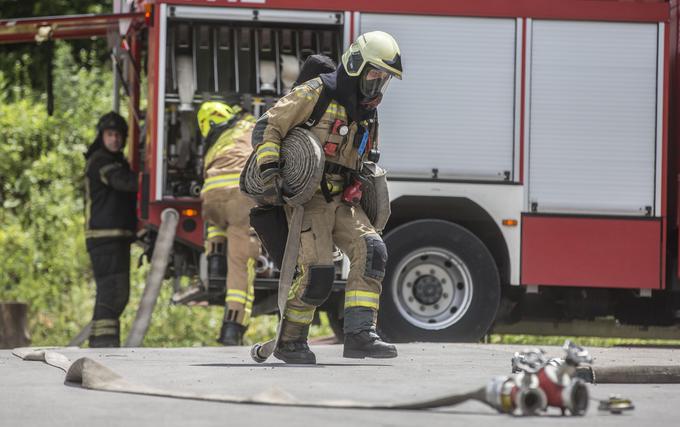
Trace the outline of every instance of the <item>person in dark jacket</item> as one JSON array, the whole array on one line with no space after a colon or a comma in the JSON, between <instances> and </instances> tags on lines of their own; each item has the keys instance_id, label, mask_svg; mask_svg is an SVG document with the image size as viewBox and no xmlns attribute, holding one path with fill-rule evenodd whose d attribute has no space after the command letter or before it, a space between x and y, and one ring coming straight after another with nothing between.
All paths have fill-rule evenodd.
<instances>
[{"instance_id":1,"label":"person in dark jacket","mask_svg":"<svg viewBox=\"0 0 680 427\"><path fill-rule=\"evenodd\" d=\"M136 203L137 179L123 153L128 129L126 121L118 113L110 112L101 117L97 125L97 136L85 155L86 159L86 175L85 179L86 199L85 228L86 246L91 260L96 284L96 299L89 341L90 347L120 347L119 319L129 299L130 247L134 240L136 228Z\"/></svg>"}]
</instances>

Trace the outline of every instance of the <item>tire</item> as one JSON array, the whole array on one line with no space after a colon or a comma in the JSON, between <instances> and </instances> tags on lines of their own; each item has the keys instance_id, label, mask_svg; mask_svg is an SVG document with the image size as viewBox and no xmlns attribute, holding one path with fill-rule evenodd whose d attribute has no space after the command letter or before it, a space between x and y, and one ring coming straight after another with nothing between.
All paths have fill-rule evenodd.
<instances>
[{"instance_id":1,"label":"tire","mask_svg":"<svg viewBox=\"0 0 680 427\"><path fill-rule=\"evenodd\" d=\"M448 342L478 342L486 333L494 321L500 301L500 282L498 270L490 252L480 239L466 229L456 224L440 220L418 220L403 225L389 232L385 239L388 255L377 328L385 338L394 342L425 341Z\"/></svg>"}]
</instances>

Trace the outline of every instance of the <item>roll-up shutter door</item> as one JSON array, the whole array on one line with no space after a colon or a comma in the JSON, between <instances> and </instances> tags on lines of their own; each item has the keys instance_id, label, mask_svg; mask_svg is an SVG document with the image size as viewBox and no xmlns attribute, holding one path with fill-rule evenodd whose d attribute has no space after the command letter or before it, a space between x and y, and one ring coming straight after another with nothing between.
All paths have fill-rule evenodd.
<instances>
[{"instance_id":1,"label":"roll-up shutter door","mask_svg":"<svg viewBox=\"0 0 680 427\"><path fill-rule=\"evenodd\" d=\"M515 39L516 25L514 19L491 19L361 14L361 32L381 30L393 35L401 47L404 70L404 81L392 81L379 110L380 123L381 163L389 170L390 176L408 175L429 177L436 168L440 178L452 177L502 180L513 174L515 67Z\"/></svg>"},{"instance_id":2,"label":"roll-up shutter door","mask_svg":"<svg viewBox=\"0 0 680 427\"><path fill-rule=\"evenodd\" d=\"M654 207L657 112L657 60L658 28L657 24L545 21L534 21L532 26L529 146L529 200L538 212L574 212L646 214Z\"/></svg>"}]
</instances>

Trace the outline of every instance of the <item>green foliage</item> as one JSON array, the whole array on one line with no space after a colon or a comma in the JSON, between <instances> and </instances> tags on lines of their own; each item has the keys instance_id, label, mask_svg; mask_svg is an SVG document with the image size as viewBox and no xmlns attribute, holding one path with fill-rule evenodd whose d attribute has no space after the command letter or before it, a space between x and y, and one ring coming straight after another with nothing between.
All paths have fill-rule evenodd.
<instances>
[{"instance_id":1,"label":"green foliage","mask_svg":"<svg viewBox=\"0 0 680 427\"><path fill-rule=\"evenodd\" d=\"M630 345L634 346L641 345L654 346L658 345L663 346L676 346L680 344L680 340L643 339L627 338L582 337L564 336L544 336L522 335L494 335L489 336L488 342L492 344L501 344L541 346L562 346L567 339L581 346L588 347L601 347L624 346Z\"/></svg>"},{"instance_id":2,"label":"green foliage","mask_svg":"<svg viewBox=\"0 0 680 427\"><path fill-rule=\"evenodd\" d=\"M95 125L100 115L110 110L112 99L112 77L110 65L98 63L94 53L80 52L81 61L74 61L71 45L57 42L55 54L55 114L48 117L43 96L32 89L28 79L15 79L10 82L0 73L0 123L0 211L0 301L19 301L28 303L30 329L33 345L65 345L88 323L92 314L95 287L84 242L83 170L85 164L83 154L95 135ZM174 306L170 304L172 286L164 285L145 342L146 346L191 346L214 345L222 322L223 308L217 308ZM124 337L132 322L143 290L147 266L136 267L141 251L136 247L132 252L131 300L121 320ZM276 325L276 317L266 316L254 320L246 336L246 342L255 342L273 336ZM326 321L324 327L313 327L313 334L331 335ZM26 70L19 64L13 68L16 77L24 75ZM94 67L82 67L81 62L94 63Z\"/></svg>"},{"instance_id":3,"label":"green foliage","mask_svg":"<svg viewBox=\"0 0 680 427\"><path fill-rule=\"evenodd\" d=\"M103 76L97 69L88 71L74 65L69 46L60 44L57 48L55 67L56 92L63 103L54 116L48 117L44 102L27 85L10 84L0 97L0 155L4 160L0 167L0 202L2 206L0 217L0 299L25 301L30 304L31 332L35 343L64 344L72 336L87 317L82 310L92 310L92 280L84 244L83 227L82 172L84 165L83 153L89 140L94 137L93 124L98 116L111 102L111 77ZM93 97L89 91L94 89L102 95ZM6 81L0 73L0 86Z\"/></svg>"},{"instance_id":4,"label":"green foliage","mask_svg":"<svg viewBox=\"0 0 680 427\"><path fill-rule=\"evenodd\" d=\"M50 43L37 44L33 43L14 44L0 45L0 72L4 72L7 81L15 84L28 83L40 93L44 92L47 86L47 65L53 55ZM0 0L0 19L68 15L92 13L98 14L109 13L113 10L113 0L46 0L38 1ZM97 61L108 57L105 39L90 40L86 39L67 41L72 48L74 60L81 66L90 67L96 66L94 62L84 61L81 52L91 52L97 48ZM15 72L18 64L23 74L19 77ZM87 54L86 58L92 58L93 54ZM5 88L0 83L0 92Z\"/></svg>"}]
</instances>

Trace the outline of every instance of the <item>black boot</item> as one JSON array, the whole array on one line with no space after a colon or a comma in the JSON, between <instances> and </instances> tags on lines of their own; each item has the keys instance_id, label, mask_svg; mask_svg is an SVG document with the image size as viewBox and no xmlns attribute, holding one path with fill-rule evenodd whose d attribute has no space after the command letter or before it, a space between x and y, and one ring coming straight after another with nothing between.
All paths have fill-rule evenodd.
<instances>
[{"instance_id":1,"label":"black boot","mask_svg":"<svg viewBox=\"0 0 680 427\"><path fill-rule=\"evenodd\" d=\"M246 327L238 323L231 321L225 321L222 325L220 335L217 341L225 346L239 346L243 344L243 336L245 332Z\"/></svg>"},{"instance_id":2,"label":"black boot","mask_svg":"<svg viewBox=\"0 0 680 427\"><path fill-rule=\"evenodd\" d=\"M116 319L96 319L91 322L91 326L89 340L89 348L95 348L120 347L120 330L119 321Z\"/></svg>"},{"instance_id":3,"label":"black boot","mask_svg":"<svg viewBox=\"0 0 680 427\"><path fill-rule=\"evenodd\" d=\"M316 358L314 353L310 350L306 339L299 341L283 341L279 343L274 351L274 356L285 363L294 364L316 364Z\"/></svg>"},{"instance_id":4,"label":"black boot","mask_svg":"<svg viewBox=\"0 0 680 427\"><path fill-rule=\"evenodd\" d=\"M89 348L107 348L120 347L120 339L118 335L103 335L99 336L89 336Z\"/></svg>"},{"instance_id":5,"label":"black boot","mask_svg":"<svg viewBox=\"0 0 680 427\"><path fill-rule=\"evenodd\" d=\"M285 363L296 364L316 364L316 359L315 354L310 350L307 342L307 338L309 331L309 325L300 324L291 322L284 319L283 321L280 341L274 351L274 356Z\"/></svg>"},{"instance_id":6,"label":"black boot","mask_svg":"<svg viewBox=\"0 0 680 427\"><path fill-rule=\"evenodd\" d=\"M397 351L395 346L382 341L374 329L370 329L361 331L357 333L345 333L344 340L344 344L343 357L348 358L393 358L397 357Z\"/></svg>"}]
</instances>

